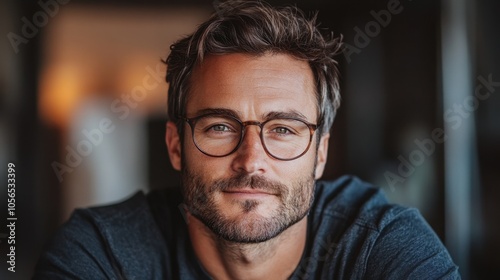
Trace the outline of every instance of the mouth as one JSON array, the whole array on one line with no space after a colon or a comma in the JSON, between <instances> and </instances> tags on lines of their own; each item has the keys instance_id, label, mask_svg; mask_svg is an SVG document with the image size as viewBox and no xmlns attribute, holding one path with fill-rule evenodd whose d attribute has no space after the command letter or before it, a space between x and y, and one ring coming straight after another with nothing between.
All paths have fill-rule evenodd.
<instances>
[{"instance_id":1,"label":"mouth","mask_svg":"<svg viewBox=\"0 0 500 280\"><path fill-rule=\"evenodd\" d=\"M248 188L241 188L239 189L232 189L223 191L223 193L234 196L243 196L256 197L273 196L277 194L275 194L265 190Z\"/></svg>"}]
</instances>

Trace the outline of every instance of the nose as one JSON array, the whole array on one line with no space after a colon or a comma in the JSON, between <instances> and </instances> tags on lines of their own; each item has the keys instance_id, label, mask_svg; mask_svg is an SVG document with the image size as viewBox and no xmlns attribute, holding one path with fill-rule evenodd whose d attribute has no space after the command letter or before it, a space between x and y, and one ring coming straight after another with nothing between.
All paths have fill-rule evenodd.
<instances>
[{"instance_id":1,"label":"nose","mask_svg":"<svg viewBox=\"0 0 500 280\"><path fill-rule=\"evenodd\" d=\"M267 166L267 162L269 158L265 151L262 143L260 137L260 127L252 125L247 127L245 133L244 137L240 146L236 152L232 164L232 169L236 172L240 173L243 172L247 174L252 175L262 174L266 172Z\"/></svg>"}]
</instances>

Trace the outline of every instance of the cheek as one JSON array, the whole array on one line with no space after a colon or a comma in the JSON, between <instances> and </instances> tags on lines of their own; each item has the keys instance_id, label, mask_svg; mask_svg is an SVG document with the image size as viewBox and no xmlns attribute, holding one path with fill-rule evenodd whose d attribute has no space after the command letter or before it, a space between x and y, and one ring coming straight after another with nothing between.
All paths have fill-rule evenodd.
<instances>
[{"instance_id":1,"label":"cheek","mask_svg":"<svg viewBox=\"0 0 500 280\"><path fill-rule=\"evenodd\" d=\"M279 180L282 182L291 183L302 181L305 179L309 179L314 173L316 159L315 156L315 152L310 154L308 153L300 158L291 161L278 163L275 170Z\"/></svg>"},{"instance_id":2,"label":"cheek","mask_svg":"<svg viewBox=\"0 0 500 280\"><path fill-rule=\"evenodd\" d=\"M183 168L188 168L190 172L202 176L206 180L212 180L227 177L227 175L230 165L229 157L217 158L208 156L200 152L196 147L190 138L188 138L183 150Z\"/></svg>"}]
</instances>

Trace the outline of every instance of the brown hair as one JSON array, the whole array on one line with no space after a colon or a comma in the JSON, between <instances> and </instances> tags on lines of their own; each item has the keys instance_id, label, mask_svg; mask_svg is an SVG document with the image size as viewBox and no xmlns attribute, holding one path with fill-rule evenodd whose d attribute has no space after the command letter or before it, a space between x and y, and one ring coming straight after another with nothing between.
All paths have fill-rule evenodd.
<instances>
[{"instance_id":1,"label":"brown hair","mask_svg":"<svg viewBox=\"0 0 500 280\"><path fill-rule=\"evenodd\" d=\"M179 117L184 116L187 94L190 88L190 78L196 63L201 63L206 55L213 54L245 53L257 55L268 53L283 53L291 55L298 59L308 61L314 75L316 84L318 105L318 119L320 134L329 131L333 123L336 111L340 104L339 77L337 62L334 58L340 51L342 37L334 38L331 33L327 36L321 33L316 23L316 15L310 18L306 17L302 11L295 7L290 6L282 7L273 7L263 1L226 1L216 5L216 12L205 22L201 24L193 34L178 41L171 46L171 52L166 61L167 67L166 80L169 84L168 99L168 119L180 125Z\"/></svg>"}]
</instances>

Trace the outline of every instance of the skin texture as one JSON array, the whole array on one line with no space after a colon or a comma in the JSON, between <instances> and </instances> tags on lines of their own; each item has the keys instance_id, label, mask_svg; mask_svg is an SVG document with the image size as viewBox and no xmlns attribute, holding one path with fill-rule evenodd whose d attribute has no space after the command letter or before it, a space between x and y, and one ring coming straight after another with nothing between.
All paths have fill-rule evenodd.
<instances>
[{"instance_id":1,"label":"skin texture","mask_svg":"<svg viewBox=\"0 0 500 280\"><path fill-rule=\"evenodd\" d=\"M194 146L189 125L185 126L184 142L181 143L175 123L167 122L166 141L172 165L178 170L182 170L188 221L188 228L196 255L208 273L217 279L285 279L295 270L304 249L307 224L306 218L312 199L314 180L321 177L326 162L329 134L322 135L318 145L315 136L308 151L300 158L290 161L277 160L267 155L259 138L260 127L249 126L242 144L236 152L225 157L211 157L202 153ZM286 54L268 54L257 56L242 54L208 56L195 70L191 78L192 84L186 107L187 117L194 117L209 109L220 109L231 110L243 121L264 121L270 112L298 114L307 122L316 123L318 114L313 75L307 62L298 60Z\"/></svg>"}]
</instances>

